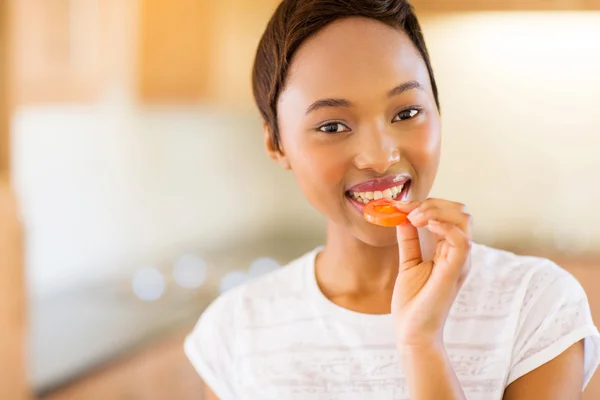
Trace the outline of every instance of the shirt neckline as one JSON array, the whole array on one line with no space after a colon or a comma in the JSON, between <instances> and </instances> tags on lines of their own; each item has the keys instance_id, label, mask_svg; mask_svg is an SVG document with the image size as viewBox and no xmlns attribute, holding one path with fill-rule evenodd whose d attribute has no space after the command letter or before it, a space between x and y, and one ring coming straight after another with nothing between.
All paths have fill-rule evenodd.
<instances>
[{"instance_id":1,"label":"shirt neckline","mask_svg":"<svg viewBox=\"0 0 600 400\"><path fill-rule=\"evenodd\" d=\"M382 324L389 325L392 321L392 314L367 314L347 309L334 303L325 296L320 289L316 278L315 263L317 255L324 249L324 246L319 246L312 251L308 256L305 265L305 279L310 297L314 304L323 314L331 316L351 322L363 324Z\"/></svg>"}]
</instances>

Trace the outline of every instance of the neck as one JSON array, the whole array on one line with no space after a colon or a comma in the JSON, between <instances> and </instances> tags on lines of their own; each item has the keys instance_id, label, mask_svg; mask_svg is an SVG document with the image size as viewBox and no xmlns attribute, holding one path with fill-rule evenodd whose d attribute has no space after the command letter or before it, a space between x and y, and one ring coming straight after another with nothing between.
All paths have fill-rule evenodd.
<instances>
[{"instance_id":1,"label":"neck","mask_svg":"<svg viewBox=\"0 0 600 400\"><path fill-rule=\"evenodd\" d=\"M327 232L327 241L325 249L318 255L316 266L317 280L324 291L337 294L369 295L392 292L398 272L398 248L397 244L384 247L375 247L361 241L335 226L328 225Z\"/></svg>"}]
</instances>

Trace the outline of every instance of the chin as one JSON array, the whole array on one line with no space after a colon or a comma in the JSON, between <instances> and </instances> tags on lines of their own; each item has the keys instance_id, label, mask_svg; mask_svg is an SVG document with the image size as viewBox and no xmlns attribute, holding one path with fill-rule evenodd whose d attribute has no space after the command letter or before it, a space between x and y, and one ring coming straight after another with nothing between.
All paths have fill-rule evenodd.
<instances>
[{"instance_id":1,"label":"chin","mask_svg":"<svg viewBox=\"0 0 600 400\"><path fill-rule=\"evenodd\" d=\"M374 225L366 227L359 227L360 231L356 232L355 237L362 242L370 246L375 247L384 247L397 246L397 236L395 228L388 228L380 227Z\"/></svg>"}]
</instances>

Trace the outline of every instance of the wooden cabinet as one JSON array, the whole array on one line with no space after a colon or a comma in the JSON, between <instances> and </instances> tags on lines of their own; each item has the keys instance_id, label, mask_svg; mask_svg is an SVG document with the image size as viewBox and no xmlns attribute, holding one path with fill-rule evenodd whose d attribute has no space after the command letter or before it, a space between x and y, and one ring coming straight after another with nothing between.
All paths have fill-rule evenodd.
<instances>
[{"instance_id":1,"label":"wooden cabinet","mask_svg":"<svg viewBox=\"0 0 600 400\"><path fill-rule=\"evenodd\" d=\"M0 399L23 400L28 398L28 389L25 365L26 341L25 274L23 252L23 236L19 219L15 195L6 178L0 178L0 333L0 361Z\"/></svg>"},{"instance_id":2,"label":"wooden cabinet","mask_svg":"<svg viewBox=\"0 0 600 400\"><path fill-rule=\"evenodd\" d=\"M141 0L140 56L138 66L138 95L141 102L176 103L205 102L248 107L252 99L250 77L252 63L259 38L275 8L281 0L227 0L211 1L181 0L174 2L167 0ZM451 1L429 0L412 0L419 13L435 13L481 11L566 10L600 10L600 0L461 0Z\"/></svg>"},{"instance_id":3,"label":"wooden cabinet","mask_svg":"<svg viewBox=\"0 0 600 400\"><path fill-rule=\"evenodd\" d=\"M98 97L103 86L105 67L104 43L107 12L107 0L43 0L20 0L15 2L14 39L16 61L16 101L20 104L47 102L77 102L94 100Z\"/></svg>"},{"instance_id":4,"label":"wooden cabinet","mask_svg":"<svg viewBox=\"0 0 600 400\"><path fill-rule=\"evenodd\" d=\"M11 19L10 17L12 9L8 9L11 2L1 0L0 5L0 181L4 180L8 180L10 161L10 142L9 123L11 103L10 95L11 91L11 79L9 76L9 55L12 51L11 42L9 39L11 31Z\"/></svg>"},{"instance_id":5,"label":"wooden cabinet","mask_svg":"<svg viewBox=\"0 0 600 400\"><path fill-rule=\"evenodd\" d=\"M141 19L139 40L140 48L138 67L138 96L143 103L175 103L204 102L224 104L247 104L251 97L250 71L259 37L279 0L227 0L213 1L181 0L174 2L167 0L141 0Z\"/></svg>"},{"instance_id":6,"label":"wooden cabinet","mask_svg":"<svg viewBox=\"0 0 600 400\"><path fill-rule=\"evenodd\" d=\"M571 11L600 10L600 0L459 0L451 1L429 0L412 0L411 2L419 12L460 12L483 11L550 11L567 10Z\"/></svg>"},{"instance_id":7,"label":"wooden cabinet","mask_svg":"<svg viewBox=\"0 0 600 400\"><path fill-rule=\"evenodd\" d=\"M140 21L138 79L138 92L141 99L146 102L193 102L201 100L209 92L213 54L216 44L213 32L216 24L215 10L220 1L180 0L176 1L162 0L142 0L140 4Z\"/></svg>"},{"instance_id":8,"label":"wooden cabinet","mask_svg":"<svg viewBox=\"0 0 600 400\"><path fill-rule=\"evenodd\" d=\"M212 98L220 104L235 106L242 106L250 104L253 100L251 86L251 72L254 59L259 40L273 12L280 1L276 0L228 0L219 3L224 5L217 10L218 23L213 37L217 40L216 55L213 66L214 85L212 89Z\"/></svg>"},{"instance_id":9,"label":"wooden cabinet","mask_svg":"<svg viewBox=\"0 0 600 400\"><path fill-rule=\"evenodd\" d=\"M25 340L26 336L25 280L21 227L19 222L15 196L11 189L9 176L10 172L10 118L12 107L11 87L12 51L9 45L11 36L9 28L12 24L12 0L2 0L0 4L0 193L0 358L0 399L25 400L28 396L27 382L25 367Z\"/></svg>"},{"instance_id":10,"label":"wooden cabinet","mask_svg":"<svg viewBox=\"0 0 600 400\"><path fill-rule=\"evenodd\" d=\"M135 35L137 0L19 0L14 2L13 38L15 59L15 93L17 105L37 103L51 103L64 102L71 103L94 102L101 98L105 92L115 86L128 90L131 85L136 46Z\"/></svg>"}]
</instances>

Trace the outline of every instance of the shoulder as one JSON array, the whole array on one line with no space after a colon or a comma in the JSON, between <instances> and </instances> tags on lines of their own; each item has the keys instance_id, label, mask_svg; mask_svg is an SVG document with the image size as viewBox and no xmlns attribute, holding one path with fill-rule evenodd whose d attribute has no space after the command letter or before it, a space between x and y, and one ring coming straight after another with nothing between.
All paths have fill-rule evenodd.
<instances>
[{"instance_id":1,"label":"shoulder","mask_svg":"<svg viewBox=\"0 0 600 400\"><path fill-rule=\"evenodd\" d=\"M463 296L464 304L475 304L477 308L484 308L486 312L505 316L505 321L511 321L509 325L512 333L510 370L506 385L555 358L571 346L583 339L585 345L584 364L584 388L600 361L600 337L593 321L586 293L579 281L567 271L548 259L537 257L523 256L481 245L474 245L472 255L472 274L468 279L469 286Z\"/></svg>"},{"instance_id":2,"label":"shoulder","mask_svg":"<svg viewBox=\"0 0 600 400\"><path fill-rule=\"evenodd\" d=\"M567 271L548 259L530 256L524 256L474 243L471 255L471 270L458 296L453 309L453 316L460 319L478 319L482 323L491 324L491 321L502 322L506 327L511 326L518 331L521 327L560 315L566 318L584 315L589 307L586 295L580 283ZM565 310L570 307L571 312L555 313L558 308Z\"/></svg>"},{"instance_id":3,"label":"shoulder","mask_svg":"<svg viewBox=\"0 0 600 400\"><path fill-rule=\"evenodd\" d=\"M239 398L233 383L235 374L236 357L240 354L237 347L240 330L251 328L253 324L271 323L277 318L284 318L297 311L298 307L294 304L283 313L278 308L289 307L292 300L298 303L306 285L304 277L317 250L314 250L275 271L230 290L218 297L206 308L193 330L185 340L185 353L202 378L219 398Z\"/></svg>"},{"instance_id":4,"label":"shoulder","mask_svg":"<svg viewBox=\"0 0 600 400\"><path fill-rule=\"evenodd\" d=\"M474 244L472 250L472 268L467 283L480 288L486 287L497 293L512 293L516 295L521 294L523 301L528 301L538 293L549 290L567 291L575 289L582 291L579 282L568 272L549 259L539 257L518 255L508 251L501 250L478 244Z\"/></svg>"},{"instance_id":5,"label":"shoulder","mask_svg":"<svg viewBox=\"0 0 600 400\"><path fill-rule=\"evenodd\" d=\"M507 385L520 377L552 359L580 340L585 340L584 385L588 382L600 359L600 337L592 319L586 294L580 283L567 271L545 258L517 255L510 252L475 244L472 249L472 267L466 282L457 299L455 316L478 319L476 338L487 329L489 337L504 338L511 345L510 358L510 369Z\"/></svg>"},{"instance_id":6,"label":"shoulder","mask_svg":"<svg viewBox=\"0 0 600 400\"><path fill-rule=\"evenodd\" d=\"M299 301L306 289L306 281L305 276L308 272L317 251L316 249L307 253L276 270L258 278L253 279L222 294L211 303L202 314L198 325L203 324L215 326L222 326L226 329L236 328L248 324L250 319L255 319L263 315L272 307L289 307L290 302Z\"/></svg>"}]
</instances>

